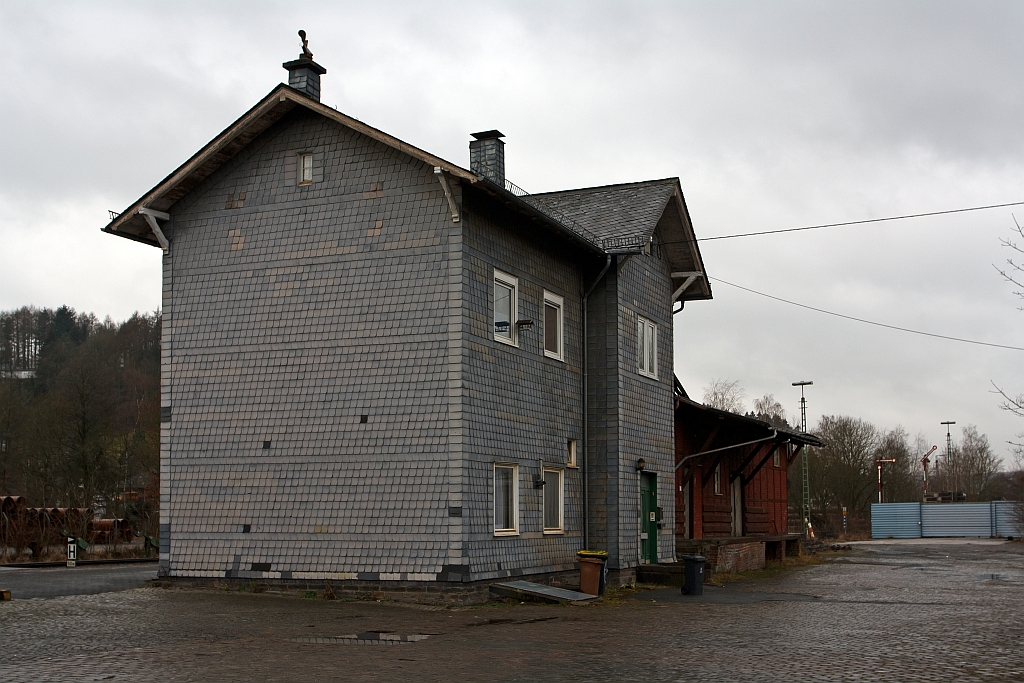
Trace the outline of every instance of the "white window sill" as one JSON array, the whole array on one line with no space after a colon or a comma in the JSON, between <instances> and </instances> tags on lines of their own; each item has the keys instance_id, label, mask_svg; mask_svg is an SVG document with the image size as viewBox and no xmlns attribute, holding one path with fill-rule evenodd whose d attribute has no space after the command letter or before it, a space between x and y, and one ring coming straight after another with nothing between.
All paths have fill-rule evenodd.
<instances>
[{"instance_id":1,"label":"white window sill","mask_svg":"<svg viewBox=\"0 0 1024 683\"><path fill-rule=\"evenodd\" d=\"M552 352L545 349L544 352L544 356L561 362L565 362L563 355L556 354Z\"/></svg>"},{"instance_id":2,"label":"white window sill","mask_svg":"<svg viewBox=\"0 0 1024 683\"><path fill-rule=\"evenodd\" d=\"M564 529L544 529L544 535L564 535Z\"/></svg>"},{"instance_id":3,"label":"white window sill","mask_svg":"<svg viewBox=\"0 0 1024 683\"><path fill-rule=\"evenodd\" d=\"M518 530L494 530L494 537L502 537L519 536Z\"/></svg>"},{"instance_id":4,"label":"white window sill","mask_svg":"<svg viewBox=\"0 0 1024 683\"><path fill-rule=\"evenodd\" d=\"M652 374L639 370L638 369L637 374L645 378L657 381L658 379L657 375Z\"/></svg>"},{"instance_id":5,"label":"white window sill","mask_svg":"<svg viewBox=\"0 0 1024 683\"><path fill-rule=\"evenodd\" d=\"M494 340L500 343L519 348L515 340L495 335Z\"/></svg>"}]
</instances>

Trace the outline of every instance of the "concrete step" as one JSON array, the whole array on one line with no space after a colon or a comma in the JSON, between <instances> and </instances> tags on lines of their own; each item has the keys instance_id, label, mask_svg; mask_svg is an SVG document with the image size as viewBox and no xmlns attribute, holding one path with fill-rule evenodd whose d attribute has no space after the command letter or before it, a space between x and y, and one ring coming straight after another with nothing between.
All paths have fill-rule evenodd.
<instances>
[{"instance_id":1,"label":"concrete step","mask_svg":"<svg viewBox=\"0 0 1024 683\"><path fill-rule=\"evenodd\" d=\"M505 597L517 599L524 601L540 601L554 603L581 603L596 599L596 596L576 591L553 587L526 581L514 581L494 584L489 585L490 593L498 597Z\"/></svg>"}]
</instances>

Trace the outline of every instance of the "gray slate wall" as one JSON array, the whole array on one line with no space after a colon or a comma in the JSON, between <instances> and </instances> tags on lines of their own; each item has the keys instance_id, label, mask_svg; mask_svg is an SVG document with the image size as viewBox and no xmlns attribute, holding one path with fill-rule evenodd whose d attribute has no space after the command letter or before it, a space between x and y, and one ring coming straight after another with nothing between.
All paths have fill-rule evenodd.
<instances>
[{"instance_id":1,"label":"gray slate wall","mask_svg":"<svg viewBox=\"0 0 1024 683\"><path fill-rule=\"evenodd\" d=\"M296 112L274 126L170 209L171 245L165 276L174 286L166 288L165 405L172 409L162 443L164 558L172 576L234 576L434 579L449 562L448 346L449 244L452 230L443 193L430 167L316 115ZM314 153L314 184L295 186L295 154Z\"/></svg>"},{"instance_id":2,"label":"gray slate wall","mask_svg":"<svg viewBox=\"0 0 1024 683\"><path fill-rule=\"evenodd\" d=\"M671 561L675 555L674 530L674 466L673 327L670 300L672 291L669 263L655 251L651 256L635 255L624 264L618 274L620 388L619 421L620 454L619 465L623 504L618 507L622 566L633 566L639 562L639 486L635 463L641 456L646 462L645 471L657 474L657 505L663 509L662 528L659 533L659 561ZM638 373L637 340L638 315L657 323L657 380Z\"/></svg>"},{"instance_id":3,"label":"gray slate wall","mask_svg":"<svg viewBox=\"0 0 1024 683\"><path fill-rule=\"evenodd\" d=\"M500 210L477 193L469 192L464 205L464 313L463 416L468 426L463 446L467 475L462 514L473 579L509 576L575 568L575 552L581 548L582 520L582 482L580 469L567 468L567 440L582 438L581 321L580 271L569 252L553 249L551 238L536 234L530 223ZM496 341L493 334L493 278L495 268L519 279L518 318L534 320L533 328L519 334L518 348ZM519 536L495 536L493 521L493 466L495 462L519 464ZM543 490L532 487L539 470L538 458L547 466L564 468L565 495L564 534L544 534L542 515ZM543 299L545 289L564 298L565 361L544 356Z\"/></svg>"}]
</instances>

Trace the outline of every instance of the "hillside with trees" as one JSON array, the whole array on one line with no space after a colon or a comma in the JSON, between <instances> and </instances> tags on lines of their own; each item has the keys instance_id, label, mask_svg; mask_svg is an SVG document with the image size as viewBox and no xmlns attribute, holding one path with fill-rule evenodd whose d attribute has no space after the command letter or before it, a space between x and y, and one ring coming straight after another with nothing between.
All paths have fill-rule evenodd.
<instances>
[{"instance_id":1,"label":"hillside with trees","mask_svg":"<svg viewBox=\"0 0 1024 683\"><path fill-rule=\"evenodd\" d=\"M26 307L0 313L0 495L24 496L29 506L43 508L89 508L101 516L131 519L134 528L156 533L158 491L161 315L137 313L124 322L100 321L93 315L77 313L65 305L55 310Z\"/></svg>"}]
</instances>

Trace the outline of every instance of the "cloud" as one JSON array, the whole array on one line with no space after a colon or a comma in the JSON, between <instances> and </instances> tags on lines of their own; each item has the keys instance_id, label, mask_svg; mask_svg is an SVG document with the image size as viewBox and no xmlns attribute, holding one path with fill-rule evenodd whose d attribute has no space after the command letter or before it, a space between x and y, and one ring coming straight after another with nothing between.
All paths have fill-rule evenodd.
<instances>
[{"instance_id":1,"label":"cloud","mask_svg":"<svg viewBox=\"0 0 1024 683\"><path fill-rule=\"evenodd\" d=\"M420 147L465 166L469 132L497 127L507 134L508 177L532 192L679 175L699 237L1024 200L1024 74L1018 46L1024 7L1017 3L576 3L183 3L167 6L132 3L7 4L0 8L0 72L13 92L0 105L0 307L64 304L118 318L160 306L159 251L100 234L108 209L120 210L169 173L284 78L280 63L298 54L297 29L306 29L316 58L327 67L323 101ZM794 410L793 380L812 379L811 414L851 414L939 438L941 419L976 424L999 445L1023 427L999 409L988 382L998 380L1013 392L1024 390L1019 354L913 337L795 309L717 284L715 301L689 304L676 321L677 372L694 395L713 377L739 378L751 396L772 392ZM1009 210L701 244L710 275L838 312L940 333L1021 345L1024 314L990 265L1005 258L997 240L1013 227Z\"/></svg>"}]
</instances>

